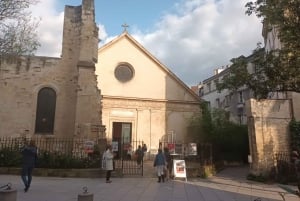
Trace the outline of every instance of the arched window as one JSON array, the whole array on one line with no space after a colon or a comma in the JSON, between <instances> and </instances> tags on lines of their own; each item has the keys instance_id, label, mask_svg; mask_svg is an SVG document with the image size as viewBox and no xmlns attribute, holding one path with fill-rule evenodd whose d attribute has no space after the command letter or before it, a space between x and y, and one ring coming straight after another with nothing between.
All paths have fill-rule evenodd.
<instances>
[{"instance_id":1,"label":"arched window","mask_svg":"<svg viewBox=\"0 0 300 201\"><path fill-rule=\"evenodd\" d=\"M56 93L52 88L46 87L40 90L38 94L37 101L36 119L35 126L35 133L46 134L53 134L54 128L55 113L56 103Z\"/></svg>"}]
</instances>

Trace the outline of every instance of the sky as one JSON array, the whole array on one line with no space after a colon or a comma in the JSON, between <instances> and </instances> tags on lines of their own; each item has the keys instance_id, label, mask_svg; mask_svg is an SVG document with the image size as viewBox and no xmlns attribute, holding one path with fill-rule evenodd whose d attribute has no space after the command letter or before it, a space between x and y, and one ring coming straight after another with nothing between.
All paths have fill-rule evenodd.
<instances>
[{"instance_id":1,"label":"sky","mask_svg":"<svg viewBox=\"0 0 300 201\"><path fill-rule=\"evenodd\" d=\"M259 20L255 15L249 16L244 14L246 10L245 5L249 0L138 0L95 0L95 8L96 22L99 28L99 37L101 40L99 47L110 41L122 33L124 29L122 25L126 23L130 26L126 30L156 58L180 78L186 85L191 86L195 85L212 76L215 69L230 65L230 60L241 55L249 56L256 47L258 42L263 43L261 18ZM82 0L40 0L40 3L31 7L33 16L40 18L39 32L39 39L42 45L35 55L59 57L61 53L64 7L66 5L77 6L81 4Z\"/></svg>"}]
</instances>

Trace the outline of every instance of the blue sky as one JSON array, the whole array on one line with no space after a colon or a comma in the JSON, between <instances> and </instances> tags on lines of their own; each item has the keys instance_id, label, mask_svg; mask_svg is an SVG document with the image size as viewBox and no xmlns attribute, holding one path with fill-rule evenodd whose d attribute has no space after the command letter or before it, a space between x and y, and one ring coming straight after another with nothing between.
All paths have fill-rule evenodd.
<instances>
[{"instance_id":1,"label":"blue sky","mask_svg":"<svg viewBox=\"0 0 300 201\"><path fill-rule=\"evenodd\" d=\"M105 28L108 35L120 35L123 29L121 25L125 23L129 25L129 29L136 29L143 30L143 32L150 32L155 24L164 14L168 12L173 12L177 10L174 7L174 5L181 0L95 0L96 14L96 20L97 22L105 25ZM63 11L65 5L80 5L82 0L62 0L57 2L57 10Z\"/></svg>"},{"instance_id":2,"label":"blue sky","mask_svg":"<svg viewBox=\"0 0 300 201\"><path fill-rule=\"evenodd\" d=\"M262 31L261 20L254 16L249 16L245 15L245 4L250 0L133 0L95 0L96 22L99 27L99 37L102 41L100 46L110 41L122 33L123 29L121 25L126 23L130 26L128 32L152 54L189 86L196 85L202 81L212 76L214 69L222 67L230 64L230 60L241 55L248 56L255 49L258 42L264 42L261 35ZM81 0L41 0L39 4L31 8L33 15L41 18L39 30L39 35L42 45L36 54L38 55L59 57L61 50L61 44L63 23L64 5L69 5L76 6L81 4Z\"/></svg>"}]
</instances>

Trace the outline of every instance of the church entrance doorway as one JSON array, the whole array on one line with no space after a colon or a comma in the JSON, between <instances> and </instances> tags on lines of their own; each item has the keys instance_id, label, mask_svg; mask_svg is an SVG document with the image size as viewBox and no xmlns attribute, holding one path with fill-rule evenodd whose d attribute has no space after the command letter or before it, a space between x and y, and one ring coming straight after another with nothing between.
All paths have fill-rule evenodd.
<instances>
[{"instance_id":1,"label":"church entrance doorway","mask_svg":"<svg viewBox=\"0 0 300 201\"><path fill-rule=\"evenodd\" d=\"M118 147L114 152L116 153L115 162L115 169L120 171L123 175L138 175L143 176L143 160L142 158L142 162L138 163L136 158L135 155L135 151L138 147L143 145L143 141L133 141L132 138L132 123L128 122L113 122L112 131L112 140L114 144Z\"/></svg>"},{"instance_id":2,"label":"church entrance doorway","mask_svg":"<svg viewBox=\"0 0 300 201\"><path fill-rule=\"evenodd\" d=\"M113 122L112 139L113 142L117 142L118 144L118 150L116 154L116 158L120 158L125 157L126 152L123 149L122 151L123 145L128 146L131 144L132 138L132 123L124 122ZM127 150L127 147L123 147L126 148Z\"/></svg>"}]
</instances>

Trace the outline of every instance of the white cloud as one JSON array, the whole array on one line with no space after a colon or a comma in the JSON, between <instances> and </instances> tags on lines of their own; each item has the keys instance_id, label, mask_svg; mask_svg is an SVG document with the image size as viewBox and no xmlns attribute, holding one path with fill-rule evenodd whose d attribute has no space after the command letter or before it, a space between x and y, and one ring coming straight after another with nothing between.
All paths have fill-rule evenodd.
<instances>
[{"instance_id":1,"label":"white cloud","mask_svg":"<svg viewBox=\"0 0 300 201\"><path fill-rule=\"evenodd\" d=\"M41 46L36 54L42 56L47 56L60 57L62 45L62 39L63 23L64 13L62 12L57 12L55 6L56 1L54 0L44 0L39 3L33 7L31 8L33 16L35 16L41 19L39 25L38 29L39 39Z\"/></svg>"},{"instance_id":2,"label":"white cloud","mask_svg":"<svg viewBox=\"0 0 300 201\"><path fill-rule=\"evenodd\" d=\"M213 69L229 64L230 59L242 55L248 56L256 46L257 42L262 41L261 32L262 26L259 19L254 16L249 16L245 15L245 5L248 0L240 0L236 1L228 0L186 0L175 5L176 13L166 13L154 27L152 31L146 33L135 27L129 31L133 36L138 41L188 85L194 85L213 75ZM43 0L35 11L38 15L43 16L40 27L40 39L42 46L38 52L38 55L53 56L59 57L61 51L63 22L63 13L59 13L55 11L55 0ZM104 25L98 23L99 29L99 38L103 41L99 44L104 44L117 36L107 36Z\"/></svg>"},{"instance_id":3,"label":"white cloud","mask_svg":"<svg viewBox=\"0 0 300 201\"><path fill-rule=\"evenodd\" d=\"M166 14L156 26L156 30L151 33L147 33L143 35L139 33L135 37L155 56L188 85L194 85L213 75L213 69L226 65L230 63L230 59L242 55L248 56L256 46L257 41L262 41L260 20L253 16L249 16L245 15L245 5L248 0L233 1L231 0L222 0L218 1L210 0L205 1L201 0L193 0L181 5L178 14Z\"/></svg>"}]
</instances>

